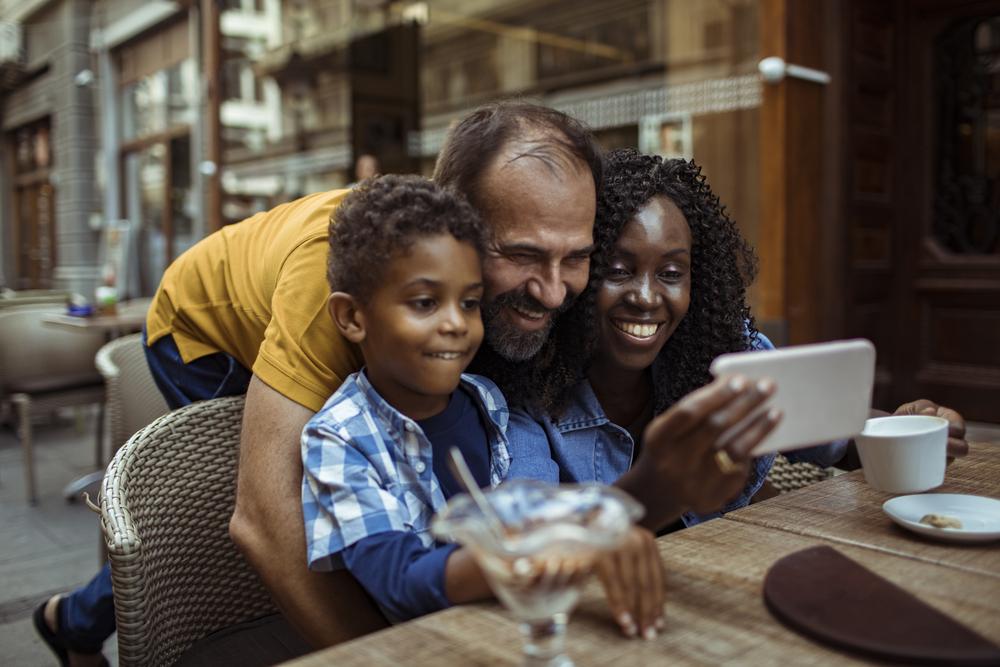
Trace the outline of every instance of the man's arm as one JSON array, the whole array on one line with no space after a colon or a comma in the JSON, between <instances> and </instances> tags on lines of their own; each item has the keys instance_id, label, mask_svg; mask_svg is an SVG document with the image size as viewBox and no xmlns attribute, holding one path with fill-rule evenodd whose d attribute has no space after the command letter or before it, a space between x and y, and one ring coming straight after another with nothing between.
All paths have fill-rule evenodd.
<instances>
[{"instance_id":1,"label":"man's arm","mask_svg":"<svg viewBox=\"0 0 1000 667\"><path fill-rule=\"evenodd\" d=\"M236 508L230 523L230 536L261 578L287 619L310 644L317 648L336 644L386 626L385 620L360 586L346 570L329 573L312 572L307 568L305 532L301 502L302 474L300 439L303 428L314 413L274 391L254 374L248 389L242 427Z\"/></svg>"}]
</instances>

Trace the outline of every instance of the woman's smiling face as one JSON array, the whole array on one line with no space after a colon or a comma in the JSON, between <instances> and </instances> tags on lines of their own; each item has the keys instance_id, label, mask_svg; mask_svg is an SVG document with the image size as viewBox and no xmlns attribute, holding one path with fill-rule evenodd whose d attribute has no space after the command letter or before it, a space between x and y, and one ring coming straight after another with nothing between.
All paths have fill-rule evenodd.
<instances>
[{"instance_id":1,"label":"woman's smiling face","mask_svg":"<svg viewBox=\"0 0 1000 667\"><path fill-rule=\"evenodd\" d=\"M656 196L645 203L624 227L608 265L605 277L596 294L596 302L600 336L597 363L625 370L641 371L649 367L686 314L690 303L692 242L690 228L684 215L674 203L664 196Z\"/></svg>"}]
</instances>

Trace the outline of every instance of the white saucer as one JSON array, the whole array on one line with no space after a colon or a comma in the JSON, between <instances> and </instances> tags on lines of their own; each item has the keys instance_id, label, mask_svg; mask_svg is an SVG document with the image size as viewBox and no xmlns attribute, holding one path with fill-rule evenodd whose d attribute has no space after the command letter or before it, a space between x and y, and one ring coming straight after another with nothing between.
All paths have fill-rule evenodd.
<instances>
[{"instance_id":1,"label":"white saucer","mask_svg":"<svg viewBox=\"0 0 1000 667\"><path fill-rule=\"evenodd\" d=\"M932 494L902 495L886 501L881 508L896 523L915 532L939 539L963 542L983 542L1000 539L1000 500L980 496L956 494ZM938 514L956 518L962 523L962 529L933 527L919 522L921 518L928 514Z\"/></svg>"}]
</instances>

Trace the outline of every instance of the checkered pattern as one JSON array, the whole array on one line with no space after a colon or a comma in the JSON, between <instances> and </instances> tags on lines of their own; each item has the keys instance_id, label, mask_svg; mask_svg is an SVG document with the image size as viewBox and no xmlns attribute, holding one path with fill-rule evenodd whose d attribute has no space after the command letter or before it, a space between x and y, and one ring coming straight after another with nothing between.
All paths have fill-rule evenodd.
<instances>
[{"instance_id":1,"label":"checkered pattern","mask_svg":"<svg viewBox=\"0 0 1000 667\"><path fill-rule=\"evenodd\" d=\"M445 500L432 466L432 446L418 424L389 405L373 388L362 371L350 376L304 428L301 444L304 472L302 494L309 566L315 570L326 571L343 567L339 555L343 549L368 536L387 531L413 531L425 546L431 546L434 540L429 531L431 517L444 506ZM494 383L480 376L462 375L462 384L470 390L486 419L491 453L490 476L495 487L506 477L510 462L506 434L509 413L505 399Z\"/></svg>"}]
</instances>

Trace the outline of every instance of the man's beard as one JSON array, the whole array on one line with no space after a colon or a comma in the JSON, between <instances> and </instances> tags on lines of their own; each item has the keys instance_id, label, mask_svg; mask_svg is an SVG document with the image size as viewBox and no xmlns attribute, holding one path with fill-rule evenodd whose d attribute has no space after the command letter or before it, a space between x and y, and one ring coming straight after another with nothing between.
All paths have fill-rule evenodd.
<instances>
[{"instance_id":1,"label":"man's beard","mask_svg":"<svg viewBox=\"0 0 1000 667\"><path fill-rule=\"evenodd\" d=\"M575 296L568 293L563 303L557 309L548 309L528 294L523 287L499 295L483 307L482 316L485 332L485 341L498 355L508 361L517 363L530 360L542 349L559 315L569 308ZM550 315L544 327L536 331L523 331L500 314L506 308L516 307L529 312L543 312Z\"/></svg>"}]
</instances>

